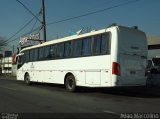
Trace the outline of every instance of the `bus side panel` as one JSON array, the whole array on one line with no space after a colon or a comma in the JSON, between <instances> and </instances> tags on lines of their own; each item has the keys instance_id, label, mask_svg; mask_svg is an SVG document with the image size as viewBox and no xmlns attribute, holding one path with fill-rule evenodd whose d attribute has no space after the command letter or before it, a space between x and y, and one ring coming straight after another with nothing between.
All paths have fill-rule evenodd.
<instances>
[{"instance_id":1,"label":"bus side panel","mask_svg":"<svg viewBox=\"0 0 160 119\"><path fill-rule=\"evenodd\" d=\"M67 73L72 73L75 77L77 85L78 86L88 86L93 87L104 86L102 87L109 86L111 82L111 81L109 73L112 72L109 70L110 66L110 55L105 55L101 56L87 57L82 58L78 58L66 59L56 60L40 61L36 63L34 63L34 70L38 73L34 74L35 78L33 80L41 82L41 81L51 83L55 83L62 84L64 83L64 79ZM57 64L61 64L62 65L57 65Z\"/></svg>"},{"instance_id":2,"label":"bus side panel","mask_svg":"<svg viewBox=\"0 0 160 119\"><path fill-rule=\"evenodd\" d=\"M17 80L24 80L24 78L23 73L21 69L20 69L18 70L17 71Z\"/></svg>"},{"instance_id":3,"label":"bus side panel","mask_svg":"<svg viewBox=\"0 0 160 119\"><path fill-rule=\"evenodd\" d=\"M24 63L21 68L20 67L17 71L17 80L24 80L25 74L27 71L30 75L30 69L28 68L30 68L28 64L29 63Z\"/></svg>"},{"instance_id":4,"label":"bus side panel","mask_svg":"<svg viewBox=\"0 0 160 119\"><path fill-rule=\"evenodd\" d=\"M74 71L70 72L74 75L76 81L76 85L79 86L84 86L85 84L85 72L82 70L78 70L80 71Z\"/></svg>"},{"instance_id":5,"label":"bus side panel","mask_svg":"<svg viewBox=\"0 0 160 119\"><path fill-rule=\"evenodd\" d=\"M101 86L104 87L110 87L112 85L111 78L111 70L109 69L105 69L107 70L101 70Z\"/></svg>"},{"instance_id":6,"label":"bus side panel","mask_svg":"<svg viewBox=\"0 0 160 119\"><path fill-rule=\"evenodd\" d=\"M86 84L93 85L100 85L101 83L101 71L99 70L86 70L85 73Z\"/></svg>"}]
</instances>

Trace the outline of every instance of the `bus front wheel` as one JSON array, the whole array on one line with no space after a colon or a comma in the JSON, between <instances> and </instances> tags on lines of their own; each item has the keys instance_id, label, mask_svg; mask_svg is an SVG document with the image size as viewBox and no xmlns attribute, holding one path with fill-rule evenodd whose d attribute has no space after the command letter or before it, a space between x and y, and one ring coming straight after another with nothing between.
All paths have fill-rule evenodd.
<instances>
[{"instance_id":1,"label":"bus front wheel","mask_svg":"<svg viewBox=\"0 0 160 119\"><path fill-rule=\"evenodd\" d=\"M70 74L66 77L65 81L65 85L66 89L70 92L75 92L76 88L76 86L75 77L71 74Z\"/></svg>"},{"instance_id":2,"label":"bus front wheel","mask_svg":"<svg viewBox=\"0 0 160 119\"><path fill-rule=\"evenodd\" d=\"M25 79L24 77L25 84L30 85L31 85L30 78L29 74L27 74L29 73L25 74Z\"/></svg>"}]
</instances>

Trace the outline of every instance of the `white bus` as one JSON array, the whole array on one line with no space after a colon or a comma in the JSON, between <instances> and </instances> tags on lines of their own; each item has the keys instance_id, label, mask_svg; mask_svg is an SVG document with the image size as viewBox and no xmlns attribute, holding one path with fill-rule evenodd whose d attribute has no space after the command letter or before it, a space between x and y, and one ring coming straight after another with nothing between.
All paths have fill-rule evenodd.
<instances>
[{"instance_id":1,"label":"white bus","mask_svg":"<svg viewBox=\"0 0 160 119\"><path fill-rule=\"evenodd\" d=\"M26 84L30 84L32 82L39 82L60 84L64 84L67 90L71 91L75 91L77 86L90 87L104 87L127 86L136 86L145 85L146 83L145 69L147 64L147 41L145 33L137 29L121 26L112 26L105 29L94 31L87 33L79 35L70 36L50 41L37 45L25 48L21 50L18 56L18 65L17 80L23 80Z\"/></svg>"}]
</instances>

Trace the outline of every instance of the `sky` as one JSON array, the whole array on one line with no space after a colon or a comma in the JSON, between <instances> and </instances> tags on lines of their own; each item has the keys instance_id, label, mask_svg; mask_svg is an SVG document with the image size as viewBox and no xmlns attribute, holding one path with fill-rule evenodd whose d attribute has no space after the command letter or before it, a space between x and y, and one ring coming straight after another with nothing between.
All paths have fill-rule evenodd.
<instances>
[{"instance_id":1,"label":"sky","mask_svg":"<svg viewBox=\"0 0 160 119\"><path fill-rule=\"evenodd\" d=\"M69 18L100 10L102 9L113 8L105 11L79 18L70 20L63 22L59 22L61 23L47 25L47 40L51 40L58 37L62 37L66 36L83 28L86 30L89 28L93 30L94 29L101 29L106 28L109 24L116 23L120 25L127 26L138 26L140 30L144 31L147 35L154 36L160 35L160 0L137 0L139 1L133 0L45 0L46 22L46 24ZM13 41L8 43L11 48L14 44L16 47L20 39L16 39L31 31L33 29L40 26L40 22L35 19L24 29L13 37L14 38L8 39L12 36L19 30L29 21L33 18L33 15L28 12L20 3L15 0L0 0L0 36L6 40ZM35 14L39 13L42 5L41 0L19 0ZM129 1L134 1L134 3L128 4L120 7L112 8L113 7L127 2ZM37 17L41 20L42 16Z\"/></svg>"}]
</instances>

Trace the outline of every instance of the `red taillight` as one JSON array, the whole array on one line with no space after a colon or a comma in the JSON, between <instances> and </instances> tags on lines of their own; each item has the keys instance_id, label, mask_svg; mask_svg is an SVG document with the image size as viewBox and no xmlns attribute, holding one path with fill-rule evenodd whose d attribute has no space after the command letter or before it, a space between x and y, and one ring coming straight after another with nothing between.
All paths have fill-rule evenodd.
<instances>
[{"instance_id":1,"label":"red taillight","mask_svg":"<svg viewBox=\"0 0 160 119\"><path fill-rule=\"evenodd\" d=\"M114 62L112 62L112 74L116 75L120 75L120 65L118 63Z\"/></svg>"}]
</instances>

